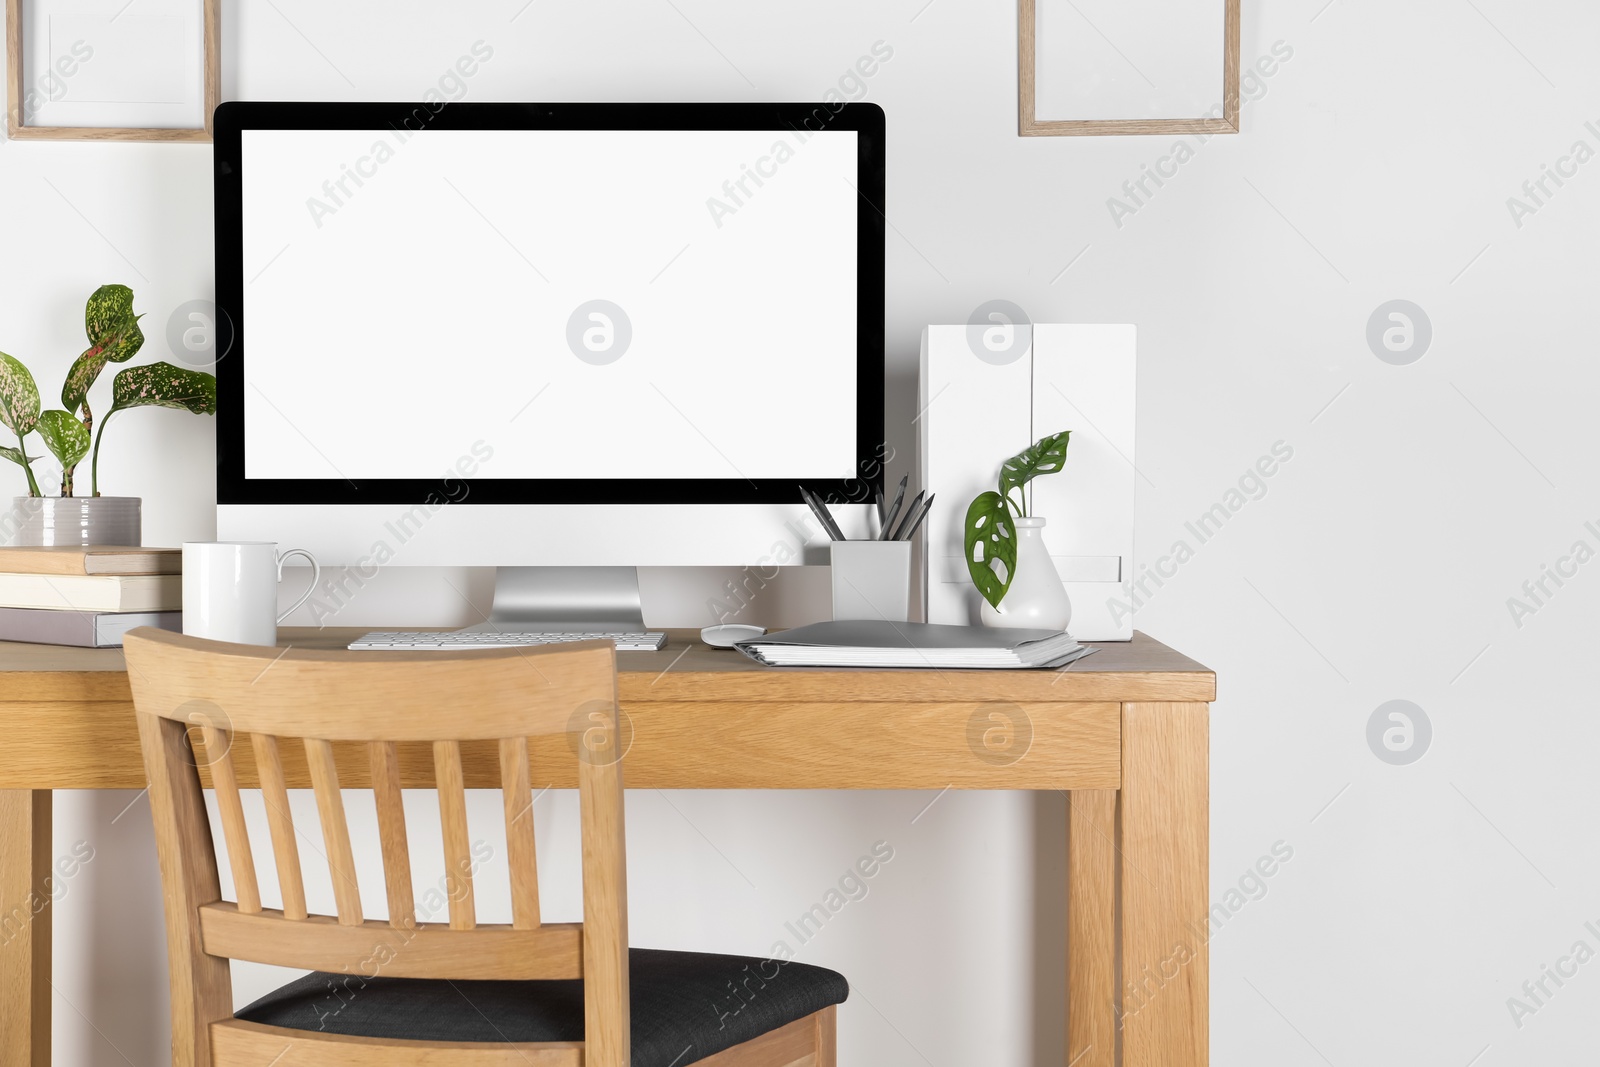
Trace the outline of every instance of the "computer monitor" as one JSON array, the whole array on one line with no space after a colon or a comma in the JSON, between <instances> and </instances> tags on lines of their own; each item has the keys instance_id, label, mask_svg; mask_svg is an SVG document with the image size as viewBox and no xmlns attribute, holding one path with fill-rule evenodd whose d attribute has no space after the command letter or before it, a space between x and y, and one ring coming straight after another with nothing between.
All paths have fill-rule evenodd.
<instances>
[{"instance_id":1,"label":"computer monitor","mask_svg":"<svg viewBox=\"0 0 1600 1067\"><path fill-rule=\"evenodd\" d=\"M826 537L801 499L802 485L830 500L847 534L862 535L883 477L884 120L874 104L228 103L215 117L216 278L219 310L232 322L232 346L218 361L218 535L225 539L266 539L308 547L325 563L351 565L630 568L623 572L501 573L495 614L585 615L583 600L625 600L632 566L796 565Z\"/></svg>"}]
</instances>

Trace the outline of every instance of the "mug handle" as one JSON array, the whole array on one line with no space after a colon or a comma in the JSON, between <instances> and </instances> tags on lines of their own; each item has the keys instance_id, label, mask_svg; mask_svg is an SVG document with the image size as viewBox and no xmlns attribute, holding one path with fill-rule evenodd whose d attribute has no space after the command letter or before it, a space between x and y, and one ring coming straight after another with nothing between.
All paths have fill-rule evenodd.
<instances>
[{"instance_id":1,"label":"mug handle","mask_svg":"<svg viewBox=\"0 0 1600 1067\"><path fill-rule=\"evenodd\" d=\"M316 588L320 577L320 565L309 551L296 548L279 553L277 560L278 581L282 581L284 564L287 559L296 555L303 556L311 565L313 572L311 581L301 597L279 615L276 621L279 625L291 614L309 600Z\"/></svg>"}]
</instances>

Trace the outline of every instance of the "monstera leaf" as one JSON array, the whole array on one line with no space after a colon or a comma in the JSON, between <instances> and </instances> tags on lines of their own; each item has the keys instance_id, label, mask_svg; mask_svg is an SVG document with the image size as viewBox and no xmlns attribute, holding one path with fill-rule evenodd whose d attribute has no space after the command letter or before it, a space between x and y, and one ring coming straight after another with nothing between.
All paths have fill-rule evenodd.
<instances>
[{"instance_id":1,"label":"monstera leaf","mask_svg":"<svg viewBox=\"0 0 1600 1067\"><path fill-rule=\"evenodd\" d=\"M84 326L91 347L78 357L66 376L61 395L62 406L70 413L76 413L107 362L124 363L141 349L144 338L132 307L133 293L128 286L114 284L101 286L87 300Z\"/></svg>"},{"instance_id":2,"label":"monstera leaf","mask_svg":"<svg viewBox=\"0 0 1600 1067\"><path fill-rule=\"evenodd\" d=\"M72 468L88 453L91 444L89 430L74 416L63 410L51 409L41 413L37 428L51 454L60 462L64 470Z\"/></svg>"},{"instance_id":3,"label":"monstera leaf","mask_svg":"<svg viewBox=\"0 0 1600 1067\"><path fill-rule=\"evenodd\" d=\"M177 367L164 362L123 369L113 379L113 412L135 407L152 406L185 409L196 414L215 415L217 403L216 379L210 374Z\"/></svg>"},{"instance_id":4,"label":"monstera leaf","mask_svg":"<svg viewBox=\"0 0 1600 1067\"><path fill-rule=\"evenodd\" d=\"M1014 507L1018 514L1027 514L1020 491L1016 501L1012 500L1012 490L1019 490L1037 476L1059 472L1064 464L1071 431L1064 431L1041 439L1004 463L999 476L1000 494Z\"/></svg>"},{"instance_id":5,"label":"monstera leaf","mask_svg":"<svg viewBox=\"0 0 1600 1067\"><path fill-rule=\"evenodd\" d=\"M992 607L997 608L1008 590L1016 569L1017 546L1012 518L1004 498L996 491L987 491L974 498L967 511L964 524L964 553L970 576L975 586ZM997 560L1003 564L1004 577L995 570L993 564Z\"/></svg>"}]
</instances>

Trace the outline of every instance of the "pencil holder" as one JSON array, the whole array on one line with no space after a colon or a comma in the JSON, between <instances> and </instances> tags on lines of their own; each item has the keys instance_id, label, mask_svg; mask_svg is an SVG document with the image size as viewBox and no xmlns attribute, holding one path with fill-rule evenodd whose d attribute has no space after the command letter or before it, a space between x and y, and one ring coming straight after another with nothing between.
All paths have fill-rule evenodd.
<instances>
[{"instance_id":1,"label":"pencil holder","mask_svg":"<svg viewBox=\"0 0 1600 1067\"><path fill-rule=\"evenodd\" d=\"M865 541L835 541L831 543L831 562L834 620L874 620L898 622L909 621L912 541Z\"/></svg>"}]
</instances>

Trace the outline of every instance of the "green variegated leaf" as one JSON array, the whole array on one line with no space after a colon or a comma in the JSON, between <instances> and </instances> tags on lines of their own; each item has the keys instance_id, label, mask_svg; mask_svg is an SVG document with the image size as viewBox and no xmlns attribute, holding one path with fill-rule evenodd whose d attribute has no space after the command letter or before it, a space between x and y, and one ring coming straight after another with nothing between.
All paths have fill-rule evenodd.
<instances>
[{"instance_id":1,"label":"green variegated leaf","mask_svg":"<svg viewBox=\"0 0 1600 1067\"><path fill-rule=\"evenodd\" d=\"M1064 464L1071 431L1064 431L1041 439L1004 463L999 476L1000 494L1014 507L1018 514L1026 514L1026 508L1022 505L1021 492L1017 501L1012 501L1012 491L1018 490L1036 477L1059 472Z\"/></svg>"},{"instance_id":2,"label":"green variegated leaf","mask_svg":"<svg viewBox=\"0 0 1600 1067\"><path fill-rule=\"evenodd\" d=\"M970 576L975 586L992 607L997 608L1008 590L1016 569L1017 547L1013 522L1004 498L996 491L987 491L974 498L967 511L964 524L964 553ZM1003 575L993 567L996 560L1003 565Z\"/></svg>"},{"instance_id":3,"label":"green variegated leaf","mask_svg":"<svg viewBox=\"0 0 1600 1067\"><path fill-rule=\"evenodd\" d=\"M144 338L132 307L133 291L124 285L103 285L87 300L85 316L86 331L91 347L79 356L67 374L61 394L62 405L70 413L76 413L107 362L124 363L141 349Z\"/></svg>"},{"instance_id":4,"label":"green variegated leaf","mask_svg":"<svg viewBox=\"0 0 1600 1067\"><path fill-rule=\"evenodd\" d=\"M142 343L143 337L137 326L137 316L133 310L134 292L126 285L108 284L97 289L87 300L85 314L86 336L92 346L115 346L117 351L108 357L112 362L122 362L131 357Z\"/></svg>"},{"instance_id":5,"label":"green variegated leaf","mask_svg":"<svg viewBox=\"0 0 1600 1067\"><path fill-rule=\"evenodd\" d=\"M61 402L68 411L76 413L83 403L90 388L98 378L107 361L105 349L98 346L89 349L80 355L69 370L62 387Z\"/></svg>"},{"instance_id":6,"label":"green variegated leaf","mask_svg":"<svg viewBox=\"0 0 1600 1067\"><path fill-rule=\"evenodd\" d=\"M20 438L33 431L38 422L40 411L40 399L37 386L31 374L21 362L6 354L0 352L0 421Z\"/></svg>"},{"instance_id":7,"label":"green variegated leaf","mask_svg":"<svg viewBox=\"0 0 1600 1067\"><path fill-rule=\"evenodd\" d=\"M64 470L71 470L88 452L91 444L89 430L73 415L63 410L51 409L41 413L37 430L50 452L60 463Z\"/></svg>"},{"instance_id":8,"label":"green variegated leaf","mask_svg":"<svg viewBox=\"0 0 1600 1067\"><path fill-rule=\"evenodd\" d=\"M127 368L117 373L113 379L113 411L136 407L151 406L185 409L196 414L215 415L217 402L216 381L214 375L177 367L164 362Z\"/></svg>"},{"instance_id":9,"label":"green variegated leaf","mask_svg":"<svg viewBox=\"0 0 1600 1067\"><path fill-rule=\"evenodd\" d=\"M22 466L31 461L36 460L41 457L35 456L24 457L22 452L17 448L6 446L0 446L0 456Z\"/></svg>"}]
</instances>

